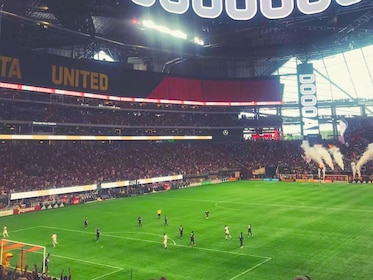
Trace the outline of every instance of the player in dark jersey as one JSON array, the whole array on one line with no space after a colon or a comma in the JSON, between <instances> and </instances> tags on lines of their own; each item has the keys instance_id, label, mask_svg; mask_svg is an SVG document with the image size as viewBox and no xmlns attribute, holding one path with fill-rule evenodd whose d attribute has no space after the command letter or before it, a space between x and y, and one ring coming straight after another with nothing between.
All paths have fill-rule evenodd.
<instances>
[{"instance_id":1,"label":"player in dark jersey","mask_svg":"<svg viewBox=\"0 0 373 280\"><path fill-rule=\"evenodd\" d=\"M138 216L138 226L141 227L142 227L142 217L140 216Z\"/></svg>"},{"instance_id":2,"label":"player in dark jersey","mask_svg":"<svg viewBox=\"0 0 373 280\"><path fill-rule=\"evenodd\" d=\"M190 246L195 246L195 236L194 231L192 231L190 237Z\"/></svg>"},{"instance_id":3,"label":"player in dark jersey","mask_svg":"<svg viewBox=\"0 0 373 280\"><path fill-rule=\"evenodd\" d=\"M168 219L167 215L165 215L164 220L164 226L168 226Z\"/></svg>"},{"instance_id":4,"label":"player in dark jersey","mask_svg":"<svg viewBox=\"0 0 373 280\"><path fill-rule=\"evenodd\" d=\"M207 209L205 212L206 219L210 218L209 217L209 211Z\"/></svg>"},{"instance_id":5,"label":"player in dark jersey","mask_svg":"<svg viewBox=\"0 0 373 280\"><path fill-rule=\"evenodd\" d=\"M248 236L253 236L252 230L252 226L250 223L248 226Z\"/></svg>"},{"instance_id":6,"label":"player in dark jersey","mask_svg":"<svg viewBox=\"0 0 373 280\"><path fill-rule=\"evenodd\" d=\"M49 269L49 261L50 253L48 253L44 260L44 268L46 273L48 273Z\"/></svg>"},{"instance_id":7,"label":"player in dark jersey","mask_svg":"<svg viewBox=\"0 0 373 280\"><path fill-rule=\"evenodd\" d=\"M181 239L183 236L183 227L181 224L179 227L179 233Z\"/></svg>"},{"instance_id":8,"label":"player in dark jersey","mask_svg":"<svg viewBox=\"0 0 373 280\"><path fill-rule=\"evenodd\" d=\"M96 242L99 242L100 237L101 233L100 228L96 228Z\"/></svg>"},{"instance_id":9,"label":"player in dark jersey","mask_svg":"<svg viewBox=\"0 0 373 280\"><path fill-rule=\"evenodd\" d=\"M87 229L88 225L88 219L89 218L85 217L84 222L84 229Z\"/></svg>"},{"instance_id":10,"label":"player in dark jersey","mask_svg":"<svg viewBox=\"0 0 373 280\"><path fill-rule=\"evenodd\" d=\"M244 239L243 234L241 231L239 238L240 244L240 248L243 248L243 241Z\"/></svg>"}]
</instances>

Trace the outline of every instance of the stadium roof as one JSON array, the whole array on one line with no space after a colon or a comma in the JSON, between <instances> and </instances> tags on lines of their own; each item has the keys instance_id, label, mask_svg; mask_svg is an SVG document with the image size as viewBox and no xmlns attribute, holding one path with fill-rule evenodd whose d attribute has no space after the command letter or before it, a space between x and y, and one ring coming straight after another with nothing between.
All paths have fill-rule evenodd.
<instances>
[{"instance_id":1,"label":"stadium roof","mask_svg":"<svg viewBox=\"0 0 373 280\"><path fill-rule=\"evenodd\" d=\"M282 60L295 56L304 59L315 58L371 44L373 40L373 0L361 0L354 4L344 6L340 3L352 3L352 0L332 0L329 6L323 12L312 14L304 14L295 0L289 2L296 3L288 16L281 16L277 19L269 19L262 10L262 1L247 1L257 4L257 12L248 20L234 20L224 4L220 14L209 18L198 15L194 6L190 4L185 12L177 14L167 11L160 1L148 0L2 0L1 41L11 47L41 51L60 50L60 54L65 50L73 48L80 49L82 57L89 58L98 50L103 50L118 61L125 60L129 57L140 57L146 61L162 58L166 61L174 60L181 61L184 57L257 60ZM168 35L159 33L144 25L144 20L152 21L152 24L165 26L170 30L181 31L188 35L188 39L172 38ZM238 8L245 8L243 0L236 0ZM195 37L202 41L203 45L195 44ZM162 1L175 4L187 1L168 1ZM149 7L139 6L139 2L148 3ZM271 1L276 5L287 1ZM225 2L217 0L212 2Z\"/></svg>"}]
</instances>

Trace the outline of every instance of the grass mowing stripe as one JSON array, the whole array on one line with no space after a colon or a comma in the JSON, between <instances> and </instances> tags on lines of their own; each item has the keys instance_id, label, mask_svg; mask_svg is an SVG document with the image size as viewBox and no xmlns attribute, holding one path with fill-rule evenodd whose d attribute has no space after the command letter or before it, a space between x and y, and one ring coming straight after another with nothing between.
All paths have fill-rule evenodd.
<instances>
[{"instance_id":1,"label":"grass mowing stripe","mask_svg":"<svg viewBox=\"0 0 373 280\"><path fill-rule=\"evenodd\" d=\"M162 198L158 197L155 199L172 200L188 201L193 202L203 202L214 203L214 207L223 209L232 210L239 210L241 209L233 208L227 208L223 206L220 206L220 204L225 203L237 204L246 205L260 206L277 207L299 208L303 208L319 210L342 211L349 211L358 212L369 213L373 213L373 209L365 209L345 208L321 207L312 206L308 206L304 205L304 202L299 202L299 205L276 204L272 203L260 203L244 202L240 202L228 200L220 201L205 200L191 199L178 199L180 198L175 199L174 197L170 198Z\"/></svg>"},{"instance_id":2,"label":"grass mowing stripe","mask_svg":"<svg viewBox=\"0 0 373 280\"><path fill-rule=\"evenodd\" d=\"M289 205L279 204L259 203L253 203L228 201L220 201L215 203L215 207L218 208L229 210L240 210L242 209L234 208L229 208L222 206L219 205L225 203L235 204L246 205L263 206L274 207L295 208L301 208L319 210L340 211L348 211L359 212L372 213L373 209L369 210L361 209L341 208L323 207L321 207L307 206L303 204L299 205Z\"/></svg>"}]
</instances>

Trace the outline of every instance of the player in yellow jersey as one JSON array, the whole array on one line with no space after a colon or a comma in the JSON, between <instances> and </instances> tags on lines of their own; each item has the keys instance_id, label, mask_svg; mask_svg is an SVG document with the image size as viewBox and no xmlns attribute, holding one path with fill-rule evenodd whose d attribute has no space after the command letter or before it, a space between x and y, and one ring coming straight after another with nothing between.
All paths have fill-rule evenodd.
<instances>
[{"instance_id":1,"label":"player in yellow jersey","mask_svg":"<svg viewBox=\"0 0 373 280\"><path fill-rule=\"evenodd\" d=\"M157 212L158 219L162 218L161 217L161 213L162 213L161 209L158 209Z\"/></svg>"}]
</instances>

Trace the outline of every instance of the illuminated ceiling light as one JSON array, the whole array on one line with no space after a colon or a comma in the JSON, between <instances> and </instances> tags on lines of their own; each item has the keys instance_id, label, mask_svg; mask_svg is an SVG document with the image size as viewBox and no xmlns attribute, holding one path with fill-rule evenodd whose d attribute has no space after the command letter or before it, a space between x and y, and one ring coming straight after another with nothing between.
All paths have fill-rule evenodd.
<instances>
[{"instance_id":1,"label":"illuminated ceiling light","mask_svg":"<svg viewBox=\"0 0 373 280\"><path fill-rule=\"evenodd\" d=\"M203 46L204 45L204 41L201 39L197 37L194 37L193 42L193 43Z\"/></svg>"},{"instance_id":2,"label":"illuminated ceiling light","mask_svg":"<svg viewBox=\"0 0 373 280\"><path fill-rule=\"evenodd\" d=\"M147 28L156 30L162 33L170 35L174 37L186 40L188 35L183 32L178 30L172 30L165 26L157 25L153 22L149 20L144 20L142 23L144 27L148 27Z\"/></svg>"},{"instance_id":3,"label":"illuminated ceiling light","mask_svg":"<svg viewBox=\"0 0 373 280\"><path fill-rule=\"evenodd\" d=\"M113 58L104 51L103 50L99 50L101 51L96 52L93 57L95 60L106 61L113 62L114 60Z\"/></svg>"}]
</instances>

